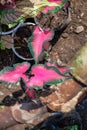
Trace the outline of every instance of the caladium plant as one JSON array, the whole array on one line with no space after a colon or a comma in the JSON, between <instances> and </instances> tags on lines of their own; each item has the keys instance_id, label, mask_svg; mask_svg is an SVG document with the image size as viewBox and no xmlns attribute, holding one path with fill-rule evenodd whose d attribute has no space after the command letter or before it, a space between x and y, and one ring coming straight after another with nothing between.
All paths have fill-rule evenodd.
<instances>
[{"instance_id":1,"label":"caladium plant","mask_svg":"<svg viewBox=\"0 0 87 130\"><path fill-rule=\"evenodd\" d=\"M40 18L41 16L41 14L45 14L49 12L57 12L63 7L68 7L69 5L69 1L71 0L46 0L51 3L53 4L50 4L44 7L44 9L39 13L38 13L37 17Z\"/></svg>"},{"instance_id":2,"label":"caladium plant","mask_svg":"<svg viewBox=\"0 0 87 130\"><path fill-rule=\"evenodd\" d=\"M47 30L42 30L39 26L35 26L32 36L28 39L28 46L32 55L34 58L36 62L37 63L38 63L43 53L44 48L46 45L47 43L48 45L48 41L52 40L52 39L54 35L54 34L53 30L45 29Z\"/></svg>"},{"instance_id":3,"label":"caladium plant","mask_svg":"<svg viewBox=\"0 0 87 130\"><path fill-rule=\"evenodd\" d=\"M66 6L66 4L68 0L47 0L52 3L56 3L58 5L54 6L47 6L41 11L44 13L52 12L56 12L60 10L62 7Z\"/></svg>"},{"instance_id":4,"label":"caladium plant","mask_svg":"<svg viewBox=\"0 0 87 130\"><path fill-rule=\"evenodd\" d=\"M19 23L22 22L24 22L26 18L33 18L37 16L40 12L46 13L50 11L52 12L56 12L62 8L69 0L37 0L39 1L33 0L1 0L0 3L0 9L1 7L0 14L1 20L0 20L2 24L5 24L9 26L9 28L13 27Z\"/></svg>"},{"instance_id":5,"label":"caladium plant","mask_svg":"<svg viewBox=\"0 0 87 130\"><path fill-rule=\"evenodd\" d=\"M12 67L7 67L3 69L0 73L0 82L5 82L5 83L14 85L19 81L22 79L22 80L25 85L25 92L31 97L33 97L34 94L32 90L31 92L31 89L35 89L39 88L41 89L46 85L57 84L63 82L63 81L68 79L70 78L68 74L67 76L67 72L68 72L72 69L65 67L60 67L56 64L52 64L50 63L43 65L44 64L33 65L30 70L30 64L27 62L22 62L24 63L16 64Z\"/></svg>"},{"instance_id":6,"label":"caladium plant","mask_svg":"<svg viewBox=\"0 0 87 130\"><path fill-rule=\"evenodd\" d=\"M70 78L68 74L71 69L67 67L61 67L56 64L46 63L48 64L39 64L40 59L43 54L44 49L46 49L45 47L49 45L49 41L53 38L54 34L54 33L52 30L48 29L42 30L39 26L35 26L33 32L32 36L28 39L28 46L32 55L34 59L36 64L32 66L30 66L30 63L26 62L21 63L13 65L13 67L7 67L0 71L0 82L4 82L5 83L14 85L19 81L23 82L24 83L24 87L23 85L22 88L29 96L33 98L34 96L34 89L40 88L42 89L45 85L49 85L56 84L60 83ZM37 2L33 5L32 10L31 12L35 11L32 16L37 16L38 13L44 9L45 12L47 12L50 10L54 10L54 6L56 7L55 9L59 9L65 4L67 0L45 0L43 1L39 1L43 3L42 4L38 3L37 5ZM17 14L17 12L15 16L14 10L9 10L14 12L9 12L9 16L8 15L8 14L6 15L7 17L5 17L5 13L4 16L7 20L4 21L8 24L10 23L8 22L16 18L16 19L19 17L15 17ZM25 13L27 12L29 15L30 9L29 11L29 7L25 8L26 7L22 8L25 9L23 14L22 15L19 11L19 16L23 18L29 16ZM3 22L4 18L1 17L1 21ZM26 3L22 0L22 4ZM38 8L40 8L41 9L37 11ZM16 25L17 23L19 21L16 21ZM20 0L19 2L21 2ZM28 11L26 11L27 9ZM4 12L6 13L8 12ZM8 16L9 18L7 18Z\"/></svg>"}]
</instances>

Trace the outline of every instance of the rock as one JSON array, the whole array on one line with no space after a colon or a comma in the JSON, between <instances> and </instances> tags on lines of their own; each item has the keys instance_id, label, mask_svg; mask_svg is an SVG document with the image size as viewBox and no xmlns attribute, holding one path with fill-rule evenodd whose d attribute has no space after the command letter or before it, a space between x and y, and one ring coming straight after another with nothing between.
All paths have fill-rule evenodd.
<instances>
[{"instance_id":1,"label":"rock","mask_svg":"<svg viewBox=\"0 0 87 130\"><path fill-rule=\"evenodd\" d=\"M81 16L81 19L84 15L84 12L82 12L80 16Z\"/></svg>"},{"instance_id":2,"label":"rock","mask_svg":"<svg viewBox=\"0 0 87 130\"><path fill-rule=\"evenodd\" d=\"M79 34L80 33L84 31L84 27L82 26L78 26L75 31L75 33Z\"/></svg>"},{"instance_id":3,"label":"rock","mask_svg":"<svg viewBox=\"0 0 87 130\"><path fill-rule=\"evenodd\" d=\"M68 37L68 33L63 33L62 36L63 38L67 38Z\"/></svg>"},{"instance_id":4,"label":"rock","mask_svg":"<svg viewBox=\"0 0 87 130\"><path fill-rule=\"evenodd\" d=\"M12 126L6 129L7 130L20 130L18 129L23 130L28 129L28 124L18 124L13 126Z\"/></svg>"},{"instance_id":5,"label":"rock","mask_svg":"<svg viewBox=\"0 0 87 130\"><path fill-rule=\"evenodd\" d=\"M74 77L75 78L79 81L85 85L87 85L87 70L86 72L87 68L87 43L85 43L83 47L76 53L75 57L73 57L71 62L70 63L70 67L71 65L74 69L70 72Z\"/></svg>"},{"instance_id":6,"label":"rock","mask_svg":"<svg viewBox=\"0 0 87 130\"><path fill-rule=\"evenodd\" d=\"M86 96L87 88L85 87L81 87L81 84L80 84L74 80L73 79L69 79L71 80L68 80L61 84L57 86L57 88L53 93L49 95L44 97L45 96L40 96L40 100L45 104L46 104L49 109L55 111L66 113L71 111L75 109L75 107L78 103L79 102Z\"/></svg>"},{"instance_id":7,"label":"rock","mask_svg":"<svg viewBox=\"0 0 87 130\"><path fill-rule=\"evenodd\" d=\"M0 96L3 96L4 94L4 93L0 91Z\"/></svg>"}]
</instances>

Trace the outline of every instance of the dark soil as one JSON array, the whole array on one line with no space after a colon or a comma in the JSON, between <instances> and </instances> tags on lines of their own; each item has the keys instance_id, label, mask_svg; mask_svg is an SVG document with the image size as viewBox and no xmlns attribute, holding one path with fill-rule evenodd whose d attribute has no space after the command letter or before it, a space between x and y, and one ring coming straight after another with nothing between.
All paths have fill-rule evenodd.
<instances>
[{"instance_id":1,"label":"dark soil","mask_svg":"<svg viewBox=\"0 0 87 130\"><path fill-rule=\"evenodd\" d=\"M48 28L53 29L58 28L64 23L67 18L67 10L64 8L59 11L55 13L51 12L53 13L49 13L45 15L46 14L42 14L41 17L36 19L37 22L41 28L46 29Z\"/></svg>"},{"instance_id":2,"label":"dark soil","mask_svg":"<svg viewBox=\"0 0 87 130\"><path fill-rule=\"evenodd\" d=\"M11 66L13 63L14 55L11 49L7 49L3 50L0 50L0 70L7 66Z\"/></svg>"},{"instance_id":3,"label":"dark soil","mask_svg":"<svg viewBox=\"0 0 87 130\"><path fill-rule=\"evenodd\" d=\"M75 1L77 0L72 0L71 5L71 21L69 25L60 36L60 33L58 32L56 33L54 38L52 41L53 46L51 52L49 53L49 57L47 57L47 59L53 61L53 62L57 61L59 62L60 60L62 64L68 64L71 60L76 54L76 53L87 41L87 0L81 0ZM51 13L46 16L42 16L44 17L40 20L38 18L38 22L39 22L41 27L46 28L52 28L50 29L57 28L62 23L64 22L67 17L66 12L67 11L62 10L61 12L57 13ZM82 101L76 107L76 109L80 116L81 116L82 130L87 130L87 98L86 98ZM23 53L20 52L21 55L24 55L24 52L26 52L26 57L27 57L31 56L27 54L29 54L29 50L24 49L25 42L27 47L27 43L25 39L27 39L30 34L31 36L31 31L27 32L27 30L24 31L24 28L22 32L20 29L17 35L17 39L19 38L20 43L23 43L23 46L21 47L23 51L22 51ZM20 89L20 88L16 86L17 87L12 87L5 85L0 84L0 101L2 104L3 99L9 95L11 95L13 91L14 92ZM10 51L11 51L10 49L8 54L7 52L5 56L5 51L0 51L0 70L10 63L12 55L10 55ZM76 30L80 25L83 29L78 34ZM21 37L22 41L20 39ZM8 59L8 60L6 59L7 57ZM9 59L10 57L10 61ZM27 33L24 33L25 32ZM19 48L19 45L18 46Z\"/></svg>"},{"instance_id":4,"label":"dark soil","mask_svg":"<svg viewBox=\"0 0 87 130\"><path fill-rule=\"evenodd\" d=\"M32 33L34 27L32 26L27 26L25 27L20 27L16 32L14 36L14 46L17 53L22 56L26 58L32 58L32 57L29 50L28 45L28 38L31 37Z\"/></svg>"},{"instance_id":5,"label":"dark soil","mask_svg":"<svg viewBox=\"0 0 87 130\"><path fill-rule=\"evenodd\" d=\"M87 15L86 17L87 9L87 2L86 0L80 1L82 0L78 0L78 2L77 2L73 0L71 4L71 23L69 25L59 38L59 39L56 43L52 49L51 53L50 54L51 59L54 61L60 59L63 63L67 63L70 62L71 58L74 57L74 56L79 49L85 44L86 41L87 43ZM78 26L82 26L84 28L83 31L79 32L81 33L76 33L76 29ZM58 35L55 36L58 37Z\"/></svg>"}]
</instances>

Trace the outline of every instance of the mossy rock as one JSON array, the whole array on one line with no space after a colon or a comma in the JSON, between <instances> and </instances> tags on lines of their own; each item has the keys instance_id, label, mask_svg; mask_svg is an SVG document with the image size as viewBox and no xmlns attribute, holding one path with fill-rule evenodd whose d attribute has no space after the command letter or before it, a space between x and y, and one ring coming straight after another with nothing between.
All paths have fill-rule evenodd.
<instances>
[{"instance_id":1,"label":"mossy rock","mask_svg":"<svg viewBox=\"0 0 87 130\"><path fill-rule=\"evenodd\" d=\"M76 55L72 60L70 64L73 68L74 66L74 68L71 72L71 73L76 79L80 81L86 85L87 85L87 42L77 53Z\"/></svg>"}]
</instances>

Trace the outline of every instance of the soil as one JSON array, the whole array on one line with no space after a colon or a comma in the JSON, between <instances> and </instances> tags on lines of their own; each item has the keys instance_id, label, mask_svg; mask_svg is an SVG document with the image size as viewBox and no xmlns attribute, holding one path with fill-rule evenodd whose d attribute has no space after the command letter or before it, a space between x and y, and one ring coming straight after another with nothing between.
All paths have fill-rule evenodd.
<instances>
[{"instance_id":1,"label":"soil","mask_svg":"<svg viewBox=\"0 0 87 130\"><path fill-rule=\"evenodd\" d=\"M11 66L13 63L14 55L11 49L7 49L3 50L0 50L0 69L1 71L4 67L8 66Z\"/></svg>"},{"instance_id":2,"label":"soil","mask_svg":"<svg viewBox=\"0 0 87 130\"><path fill-rule=\"evenodd\" d=\"M55 13L51 12L53 13L44 14L43 13L39 19L37 16L36 21L39 25L41 28L46 29L48 28L53 29L59 28L62 24L63 22L64 24L64 22L67 18L67 12L66 8L64 8L59 11Z\"/></svg>"},{"instance_id":3,"label":"soil","mask_svg":"<svg viewBox=\"0 0 87 130\"><path fill-rule=\"evenodd\" d=\"M76 53L87 41L87 0L81 0L75 1L77 0L72 0L71 3L71 21L67 28L66 28L60 36L60 32L56 32L55 35L54 39L52 41L52 45L53 45L52 49L47 58L47 60L54 62L56 61L61 63L62 64L68 64L71 60L76 54ZM61 13L52 13L47 15L46 18L44 15L40 22L40 25L45 28L49 27L53 29L53 28L57 28L60 24L60 22L64 22L66 18L66 12L64 13L63 14L64 10L62 10ZM82 130L87 130L87 98L84 99L80 102L82 103L77 104L76 109L79 114L81 118L82 128ZM2 103L5 98L5 104L7 102L9 102L9 100L6 100L6 96L7 97L18 90L20 90L20 89L17 85L16 87L5 85L0 84L0 103ZM2 61L2 59L1 57L3 57L3 59L7 58L5 57L7 56L3 56L3 52L5 55L5 51L0 51L0 59L1 58L0 64L0 71L5 66L9 64L6 64L5 65L6 61L10 62L8 60L4 61L4 60ZM22 34L20 30L21 36L22 37L24 33L24 31ZM11 56L8 56L8 59L10 58L11 60ZM80 28L80 29L78 32L78 28ZM20 96L20 91L19 94ZM1 64L2 62L3 64ZM20 97L19 99L21 99ZM23 51L24 53L24 50ZM27 54L26 55L27 57Z\"/></svg>"},{"instance_id":4,"label":"soil","mask_svg":"<svg viewBox=\"0 0 87 130\"><path fill-rule=\"evenodd\" d=\"M26 58L32 58L32 57L29 51L28 44L28 38L31 37L34 26L29 25L31 26L21 27L16 31L16 32L14 36L14 46L17 53L22 56Z\"/></svg>"}]
</instances>

